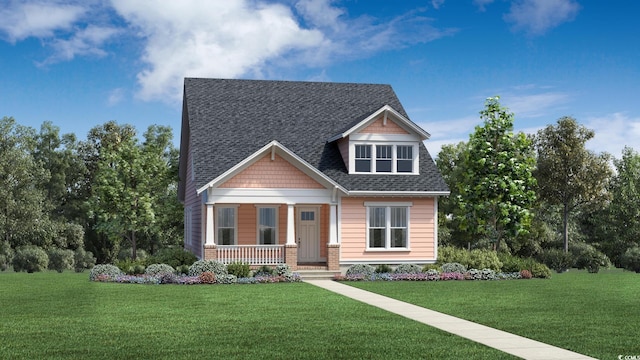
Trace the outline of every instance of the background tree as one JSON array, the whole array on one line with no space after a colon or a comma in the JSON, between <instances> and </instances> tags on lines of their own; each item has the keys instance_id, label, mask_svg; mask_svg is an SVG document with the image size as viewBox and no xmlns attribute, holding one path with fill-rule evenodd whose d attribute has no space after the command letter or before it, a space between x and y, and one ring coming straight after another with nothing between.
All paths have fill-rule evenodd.
<instances>
[{"instance_id":1,"label":"background tree","mask_svg":"<svg viewBox=\"0 0 640 360\"><path fill-rule=\"evenodd\" d=\"M585 148L585 143L594 136L594 132L578 124L576 120L570 117L563 117L558 120L556 126L550 125L538 132L535 141L537 153L537 169L534 175L538 181L539 195L548 204L561 206L563 223L563 246L566 253L569 249L569 224L570 216L575 210L589 206L603 206L608 198L607 185L611 175L611 170L608 164L609 157L605 154L597 155Z\"/></svg>"},{"instance_id":2,"label":"background tree","mask_svg":"<svg viewBox=\"0 0 640 360\"><path fill-rule=\"evenodd\" d=\"M474 236L483 237L493 243L496 249L500 249L502 240L506 240L508 246L512 248L517 237L528 232L532 215L530 211L536 198L534 188L536 182L532 174L535 163L531 141L522 133L513 134L514 115L500 105L498 97L486 99L485 108L479 113L484 121L484 126L477 126L459 160L461 173L459 182L451 185L457 186L457 191L455 216L460 222L461 228Z\"/></svg>"}]
</instances>

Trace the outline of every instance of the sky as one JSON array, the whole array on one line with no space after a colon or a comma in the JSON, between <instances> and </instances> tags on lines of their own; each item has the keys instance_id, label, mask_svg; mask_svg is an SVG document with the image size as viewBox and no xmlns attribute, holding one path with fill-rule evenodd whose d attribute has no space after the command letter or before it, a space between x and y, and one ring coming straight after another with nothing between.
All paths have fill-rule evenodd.
<instances>
[{"instance_id":1,"label":"sky","mask_svg":"<svg viewBox=\"0 0 640 360\"><path fill-rule=\"evenodd\" d=\"M597 134L586 146L596 152L608 152L618 158L625 144L640 152L640 22L640 2L631 0L379 0L210 0L136 0L0 0L0 116L13 116L19 124L39 129L44 120L60 127L62 133L74 133L83 140L90 129L111 120L134 125L140 134L152 123L173 127L176 147L179 141L183 77L197 77L370 83L391 84L410 118L432 135L425 144L434 158L442 145L466 140L480 122L479 114L487 97L500 96L500 102L515 114L515 130L532 133L569 115Z\"/></svg>"}]
</instances>

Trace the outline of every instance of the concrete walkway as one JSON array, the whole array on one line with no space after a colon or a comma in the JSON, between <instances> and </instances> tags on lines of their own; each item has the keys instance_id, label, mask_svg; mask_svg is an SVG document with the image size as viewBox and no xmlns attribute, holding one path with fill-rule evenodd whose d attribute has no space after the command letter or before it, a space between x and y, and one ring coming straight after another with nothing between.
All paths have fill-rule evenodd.
<instances>
[{"instance_id":1,"label":"concrete walkway","mask_svg":"<svg viewBox=\"0 0 640 360\"><path fill-rule=\"evenodd\" d=\"M502 351L526 359L554 360L595 359L584 355L506 332L424 308L384 296L359 289L330 280L306 280L305 282L382 309L471 340Z\"/></svg>"}]
</instances>

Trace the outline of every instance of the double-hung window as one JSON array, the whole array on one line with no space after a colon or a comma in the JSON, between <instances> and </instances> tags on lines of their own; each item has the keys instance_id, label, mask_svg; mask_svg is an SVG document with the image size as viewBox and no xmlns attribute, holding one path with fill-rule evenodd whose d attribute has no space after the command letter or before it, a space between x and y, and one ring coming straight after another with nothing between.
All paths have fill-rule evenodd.
<instances>
[{"instance_id":1,"label":"double-hung window","mask_svg":"<svg viewBox=\"0 0 640 360\"><path fill-rule=\"evenodd\" d=\"M236 207L217 207L217 234L218 238L217 241L219 245L236 245Z\"/></svg>"},{"instance_id":2,"label":"double-hung window","mask_svg":"<svg viewBox=\"0 0 640 360\"><path fill-rule=\"evenodd\" d=\"M371 165L371 151L372 145L355 145L355 168L356 172L372 172Z\"/></svg>"},{"instance_id":3,"label":"double-hung window","mask_svg":"<svg viewBox=\"0 0 640 360\"><path fill-rule=\"evenodd\" d=\"M392 203L388 204L380 203L365 203L367 210L367 249L409 249L409 211L410 203Z\"/></svg>"},{"instance_id":4,"label":"double-hung window","mask_svg":"<svg viewBox=\"0 0 640 360\"><path fill-rule=\"evenodd\" d=\"M258 207L258 243L261 245L273 245L277 244L277 207Z\"/></svg>"},{"instance_id":5,"label":"double-hung window","mask_svg":"<svg viewBox=\"0 0 640 360\"><path fill-rule=\"evenodd\" d=\"M406 145L397 145L397 154L396 156L397 160L396 172L409 173L413 172L413 147Z\"/></svg>"},{"instance_id":6,"label":"double-hung window","mask_svg":"<svg viewBox=\"0 0 640 360\"><path fill-rule=\"evenodd\" d=\"M417 162L416 145L404 143L405 145L372 142L371 144L355 144L353 148L354 152L351 165L354 167L351 171L355 173L390 174L413 174L417 173Z\"/></svg>"},{"instance_id":7,"label":"double-hung window","mask_svg":"<svg viewBox=\"0 0 640 360\"><path fill-rule=\"evenodd\" d=\"M392 172L393 146L392 145L376 145L376 172Z\"/></svg>"}]
</instances>

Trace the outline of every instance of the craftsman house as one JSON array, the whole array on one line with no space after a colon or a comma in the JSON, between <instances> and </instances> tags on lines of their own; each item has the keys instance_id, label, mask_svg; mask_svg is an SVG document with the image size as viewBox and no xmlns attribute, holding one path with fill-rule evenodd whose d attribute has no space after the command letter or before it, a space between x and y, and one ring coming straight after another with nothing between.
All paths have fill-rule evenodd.
<instances>
[{"instance_id":1,"label":"craftsman house","mask_svg":"<svg viewBox=\"0 0 640 360\"><path fill-rule=\"evenodd\" d=\"M433 263L437 256L437 217L438 197L449 195L448 189L423 143L430 135L410 120L390 85L188 78L185 81L181 130L179 198L184 203L185 247L202 259L214 259L227 263L241 261L255 265L287 263L295 270L302 264L313 264L335 270L357 263L378 264Z\"/></svg>"}]
</instances>

